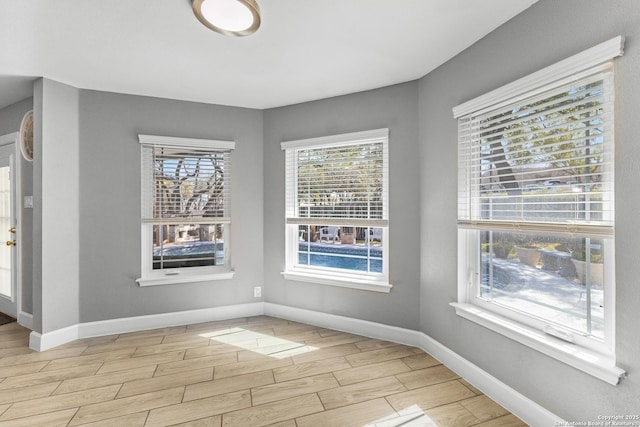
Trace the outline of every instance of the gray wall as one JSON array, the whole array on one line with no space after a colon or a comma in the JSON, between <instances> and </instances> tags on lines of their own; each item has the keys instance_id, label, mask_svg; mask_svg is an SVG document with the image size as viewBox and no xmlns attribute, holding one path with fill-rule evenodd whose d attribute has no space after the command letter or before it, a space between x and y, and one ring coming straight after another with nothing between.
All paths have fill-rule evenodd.
<instances>
[{"instance_id":1,"label":"gray wall","mask_svg":"<svg viewBox=\"0 0 640 427\"><path fill-rule=\"evenodd\" d=\"M640 324L640 293L638 289L639 266L638 257L640 194L637 188L640 153L638 138L640 134L640 79L637 74L640 67L640 2L633 0L542 0L422 79L420 85L421 232L421 330L551 411L570 421L596 420L598 415L637 413L640 409L640 341L637 329ZM629 376L617 386L612 386L456 316L449 303L457 299L456 255L457 129L451 111L452 107L611 38L617 35L627 36L625 55L616 61L616 252L617 259L616 333L618 365L628 371Z\"/></svg>"},{"instance_id":2,"label":"gray wall","mask_svg":"<svg viewBox=\"0 0 640 427\"><path fill-rule=\"evenodd\" d=\"M19 131L22 119L25 113L33 108L33 99L30 97L10 105L4 108L0 109L0 135L3 135Z\"/></svg>"},{"instance_id":3,"label":"gray wall","mask_svg":"<svg viewBox=\"0 0 640 427\"><path fill-rule=\"evenodd\" d=\"M265 299L270 302L356 318L407 328L417 329L419 324L419 243L418 126L417 118L418 92L417 81L355 94L269 110L264 112L264 180L265 210L264 225ZM282 141L324 136L386 127L390 128L389 151L390 221L389 258L390 280L394 287L388 294L286 280L281 275L285 263L284 222L285 194L284 153L279 146Z\"/></svg>"},{"instance_id":4,"label":"gray wall","mask_svg":"<svg viewBox=\"0 0 640 427\"><path fill-rule=\"evenodd\" d=\"M33 213L33 209L25 209L21 202L21 241L19 246L21 253L23 275L22 276L22 311L30 314L33 312L32 297L32 259L31 255L32 251L32 241ZM0 135L3 135L19 131L22 119L25 113L33 109L33 98L30 97L16 103L8 106L0 110ZM33 193L33 168L32 163L27 161L20 155L20 161L21 175L20 179L22 195L30 195Z\"/></svg>"},{"instance_id":5,"label":"gray wall","mask_svg":"<svg viewBox=\"0 0 640 427\"><path fill-rule=\"evenodd\" d=\"M80 323L117 318L204 308L261 301L253 298L253 287L263 285L263 250L262 135L262 111L83 90L80 94L80 226ZM141 276L140 207L140 148L138 134L230 140L236 140L236 148L232 155L232 188L231 263L237 274L230 280L140 288L134 281Z\"/></svg>"}]
</instances>

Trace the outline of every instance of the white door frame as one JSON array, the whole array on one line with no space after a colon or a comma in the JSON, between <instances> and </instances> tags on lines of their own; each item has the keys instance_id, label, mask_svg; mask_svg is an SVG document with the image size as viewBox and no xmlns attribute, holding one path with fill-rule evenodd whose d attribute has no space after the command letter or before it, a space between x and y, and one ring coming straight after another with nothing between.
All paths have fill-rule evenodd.
<instances>
[{"instance_id":1,"label":"white door frame","mask_svg":"<svg viewBox=\"0 0 640 427\"><path fill-rule=\"evenodd\" d=\"M14 223L12 226L16 228L16 232L14 236L17 245L13 253L12 262L12 282L13 291L10 304L15 304L16 312L11 314L15 314L19 322L26 313L22 313L22 306L21 302L22 296L21 245L22 240L21 225L21 184L20 136L19 132L9 134L0 136L0 146L10 145L14 145L13 161L11 165L12 181L13 192L12 197L12 208L14 211ZM3 240L0 244L5 245Z\"/></svg>"}]
</instances>

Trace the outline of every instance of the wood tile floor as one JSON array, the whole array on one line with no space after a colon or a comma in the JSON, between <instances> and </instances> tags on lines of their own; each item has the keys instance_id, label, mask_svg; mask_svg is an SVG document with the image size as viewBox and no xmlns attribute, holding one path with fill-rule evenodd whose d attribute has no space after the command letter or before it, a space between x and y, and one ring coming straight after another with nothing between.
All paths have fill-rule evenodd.
<instances>
[{"instance_id":1,"label":"wood tile floor","mask_svg":"<svg viewBox=\"0 0 640 427\"><path fill-rule=\"evenodd\" d=\"M0 426L107 426L111 427L146 426L273 426L284 427L377 426L384 427L419 426L527 426L523 422L492 401L429 355L415 348L264 316L146 331L81 340L41 353L28 349L28 331L15 323L0 326Z\"/></svg>"}]
</instances>

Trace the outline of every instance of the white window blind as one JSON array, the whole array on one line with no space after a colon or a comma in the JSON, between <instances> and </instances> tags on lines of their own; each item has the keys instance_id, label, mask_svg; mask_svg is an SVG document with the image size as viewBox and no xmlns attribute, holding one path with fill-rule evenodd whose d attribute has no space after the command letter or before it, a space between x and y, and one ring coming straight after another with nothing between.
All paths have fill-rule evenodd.
<instances>
[{"instance_id":1,"label":"white window blind","mask_svg":"<svg viewBox=\"0 0 640 427\"><path fill-rule=\"evenodd\" d=\"M532 96L496 108L468 114L459 118L459 175L458 218L460 227L525 232L541 231L596 236L613 236L613 81L612 64L608 63L581 74L582 78L559 86L550 85L538 91Z\"/></svg>"},{"instance_id":2,"label":"white window blind","mask_svg":"<svg viewBox=\"0 0 640 427\"><path fill-rule=\"evenodd\" d=\"M387 145L388 129L343 135L337 141L330 138L283 143L282 148L286 150L287 174L287 188L290 193L287 198L287 224L309 224L311 219L313 224L336 225L347 225L361 227L384 227L388 226L387 189L386 182L387 178L388 150Z\"/></svg>"},{"instance_id":3,"label":"white window blind","mask_svg":"<svg viewBox=\"0 0 640 427\"><path fill-rule=\"evenodd\" d=\"M176 147L155 145L142 147L143 170L147 172L147 181L143 188L145 200L153 200L143 206L143 222L156 224L183 222L194 224L212 223L225 224L230 222L231 194L230 170L231 164L230 150L221 151L198 148Z\"/></svg>"}]
</instances>

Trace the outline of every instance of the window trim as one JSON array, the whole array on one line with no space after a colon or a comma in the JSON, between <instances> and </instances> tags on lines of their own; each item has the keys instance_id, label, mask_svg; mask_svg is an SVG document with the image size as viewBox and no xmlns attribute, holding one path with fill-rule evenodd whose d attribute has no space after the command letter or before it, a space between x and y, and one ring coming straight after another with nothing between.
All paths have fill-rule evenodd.
<instances>
[{"instance_id":1,"label":"window trim","mask_svg":"<svg viewBox=\"0 0 640 427\"><path fill-rule=\"evenodd\" d=\"M497 314L492 311L482 309L475 305L467 303L449 303L455 310L457 315L533 349L573 367L612 385L617 385L626 374L624 370L616 366L614 357L600 353L578 346Z\"/></svg>"},{"instance_id":2,"label":"window trim","mask_svg":"<svg viewBox=\"0 0 640 427\"><path fill-rule=\"evenodd\" d=\"M456 119L471 113L481 113L487 108L495 109L523 98L538 94L547 86L553 83L562 84L581 77L580 73L590 69L623 55L624 51L624 36L618 36L609 40L515 81L454 107L452 116Z\"/></svg>"},{"instance_id":3,"label":"window trim","mask_svg":"<svg viewBox=\"0 0 640 427\"><path fill-rule=\"evenodd\" d=\"M609 322L605 332L606 348L601 348L569 342L561 328L536 329L526 322L517 321L517 316L504 316L499 308L477 303L475 294L478 268L475 256L478 250L474 242L478 241L479 229L474 223L468 224L461 220L458 226L458 301L450 304L455 310L457 315L505 336L615 386L626 373L616 365L615 352L615 287L614 276L615 254L610 262L607 275L611 284L605 293L605 319ZM593 72L594 68L603 66L614 58L623 55L624 39L621 35L596 46L495 90L459 105L453 108L454 118L458 119L471 114L482 114L541 93L548 89L550 85L558 87L571 81L579 79ZM613 244L609 251L613 254ZM615 235L607 237L614 239Z\"/></svg>"},{"instance_id":4,"label":"window trim","mask_svg":"<svg viewBox=\"0 0 640 427\"><path fill-rule=\"evenodd\" d=\"M159 271L153 270L152 243L152 224L141 223L141 277L136 279L136 283L141 287L223 280L233 279L235 272L231 267L230 259L230 242L225 241L225 266L210 266L192 267ZM235 149L235 141L229 141L163 136L139 134L138 139L141 149L145 146L152 147L154 146L207 149L219 151L229 151ZM145 188L148 184L145 180L147 172L143 171L141 166L141 219L145 208ZM216 218L212 217L211 222L216 224Z\"/></svg>"},{"instance_id":5,"label":"window trim","mask_svg":"<svg viewBox=\"0 0 640 427\"><path fill-rule=\"evenodd\" d=\"M341 270L318 267L297 265L297 248L299 241L297 225L285 223L285 268L282 274L285 279L319 284L385 293L389 293L393 286L389 281L389 245L388 194L389 186L388 158L389 128L381 128L372 130L282 142L280 147L283 151L300 149L347 146L365 142L376 139L383 139L384 161L388 163L384 166L383 189L386 216L382 221L385 225L381 227L383 231L382 240L383 249L382 268L382 273L364 273L355 271ZM290 183L286 179L285 202L288 206L292 197L296 197L295 188L291 188ZM344 218L331 221L341 225L357 225L349 222L358 222L357 219ZM293 173L286 169L285 174Z\"/></svg>"},{"instance_id":6,"label":"window trim","mask_svg":"<svg viewBox=\"0 0 640 427\"><path fill-rule=\"evenodd\" d=\"M478 238L474 230L459 229L458 234L458 302L450 303L458 315L464 318L565 363L615 386L625 374L624 370L615 366L615 354L600 351L596 348L591 348L574 344L545 332L540 329L501 314L500 310L488 309L486 304L480 305L473 303L476 298L474 293L475 289L473 282L476 269L469 267L472 263L476 263L478 249L474 243ZM605 293L605 306L611 306L615 305L615 296L610 293ZM613 276L613 269L607 269L607 275ZM611 337L613 331L606 330L606 335ZM558 328L557 334L562 334L562 328ZM608 311L607 316L616 314ZM611 322L607 323L612 326Z\"/></svg>"}]
</instances>

